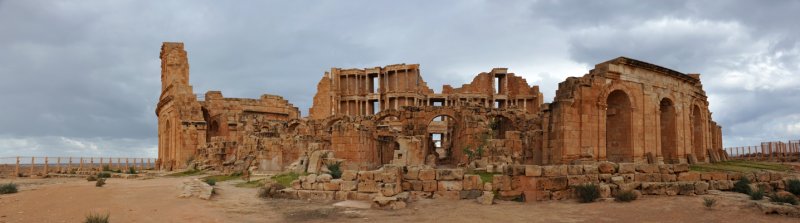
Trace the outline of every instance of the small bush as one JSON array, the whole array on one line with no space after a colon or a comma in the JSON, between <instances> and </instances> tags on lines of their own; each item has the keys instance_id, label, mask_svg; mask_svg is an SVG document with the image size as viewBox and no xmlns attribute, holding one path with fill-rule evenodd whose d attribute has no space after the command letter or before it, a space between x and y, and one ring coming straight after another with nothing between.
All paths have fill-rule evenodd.
<instances>
[{"instance_id":1,"label":"small bush","mask_svg":"<svg viewBox=\"0 0 800 223\"><path fill-rule=\"evenodd\" d=\"M6 183L8 184L4 184L0 185L0 194L7 194L16 193L18 192L17 185L13 183Z\"/></svg>"},{"instance_id":2,"label":"small bush","mask_svg":"<svg viewBox=\"0 0 800 223\"><path fill-rule=\"evenodd\" d=\"M280 184L285 187L291 187L291 182L298 179L300 175L296 173L290 172L289 173L281 174L272 177L270 178L274 180L279 184Z\"/></svg>"},{"instance_id":3,"label":"small bush","mask_svg":"<svg viewBox=\"0 0 800 223\"><path fill-rule=\"evenodd\" d=\"M97 179L97 177L93 175L89 175L87 178L87 181L96 181Z\"/></svg>"},{"instance_id":4,"label":"small bush","mask_svg":"<svg viewBox=\"0 0 800 223\"><path fill-rule=\"evenodd\" d=\"M708 197L705 197L703 203L704 206L708 208L710 208L716 205L717 201L716 199Z\"/></svg>"},{"instance_id":5,"label":"small bush","mask_svg":"<svg viewBox=\"0 0 800 223\"><path fill-rule=\"evenodd\" d=\"M784 195L779 195L775 194L771 197L771 201L773 202L784 203L793 205L797 205L799 203L798 202L797 198L793 196L788 194Z\"/></svg>"},{"instance_id":6,"label":"small bush","mask_svg":"<svg viewBox=\"0 0 800 223\"><path fill-rule=\"evenodd\" d=\"M615 196L615 201L622 202L629 202L637 199L636 194L632 191L628 190L630 191L622 191L618 192Z\"/></svg>"},{"instance_id":7,"label":"small bush","mask_svg":"<svg viewBox=\"0 0 800 223\"><path fill-rule=\"evenodd\" d=\"M737 192L745 194L750 194L752 190L750 187L751 182L750 181L747 177L742 177L740 180L735 183L734 182L733 191L736 192Z\"/></svg>"},{"instance_id":8,"label":"small bush","mask_svg":"<svg viewBox=\"0 0 800 223\"><path fill-rule=\"evenodd\" d=\"M765 192L763 189L758 189L760 190L752 191L749 194L751 200L759 200L763 199Z\"/></svg>"},{"instance_id":9,"label":"small bush","mask_svg":"<svg viewBox=\"0 0 800 223\"><path fill-rule=\"evenodd\" d=\"M332 162L334 163L326 164L326 166L330 172L331 175L333 179L340 179L342 174L341 166L341 162Z\"/></svg>"},{"instance_id":10,"label":"small bush","mask_svg":"<svg viewBox=\"0 0 800 223\"><path fill-rule=\"evenodd\" d=\"M574 188L578 196L580 202L583 203L588 203L593 202L600 197L599 187L595 184L584 184L582 185L574 186Z\"/></svg>"},{"instance_id":11,"label":"small bush","mask_svg":"<svg viewBox=\"0 0 800 223\"><path fill-rule=\"evenodd\" d=\"M795 179L791 179L786 182L786 188L785 186L786 191L787 191L797 196L800 196L800 180Z\"/></svg>"},{"instance_id":12,"label":"small bush","mask_svg":"<svg viewBox=\"0 0 800 223\"><path fill-rule=\"evenodd\" d=\"M108 165L103 165L102 170L103 171L111 171L110 166Z\"/></svg>"},{"instance_id":13,"label":"small bush","mask_svg":"<svg viewBox=\"0 0 800 223\"><path fill-rule=\"evenodd\" d=\"M93 213L89 213L91 214L87 215L85 220L84 223L108 223L109 221L110 214L107 213L103 215L101 214Z\"/></svg>"},{"instance_id":14,"label":"small bush","mask_svg":"<svg viewBox=\"0 0 800 223\"><path fill-rule=\"evenodd\" d=\"M208 185L213 186L216 184L216 180L214 179L206 179L205 181Z\"/></svg>"},{"instance_id":15,"label":"small bush","mask_svg":"<svg viewBox=\"0 0 800 223\"><path fill-rule=\"evenodd\" d=\"M127 173L130 174L137 174L137 172L134 167L130 167Z\"/></svg>"},{"instance_id":16,"label":"small bush","mask_svg":"<svg viewBox=\"0 0 800 223\"><path fill-rule=\"evenodd\" d=\"M106 185L105 180L107 179L103 178L98 178L95 185L97 186L95 187L102 187L105 183Z\"/></svg>"},{"instance_id":17,"label":"small bush","mask_svg":"<svg viewBox=\"0 0 800 223\"><path fill-rule=\"evenodd\" d=\"M107 172L101 172L97 174L97 178L110 178L111 176L111 174Z\"/></svg>"}]
</instances>

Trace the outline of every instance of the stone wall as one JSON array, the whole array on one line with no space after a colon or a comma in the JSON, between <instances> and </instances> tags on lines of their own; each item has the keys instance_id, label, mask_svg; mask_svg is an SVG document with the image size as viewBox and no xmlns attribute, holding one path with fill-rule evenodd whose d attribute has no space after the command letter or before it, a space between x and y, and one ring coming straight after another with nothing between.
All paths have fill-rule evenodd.
<instances>
[{"instance_id":1,"label":"stone wall","mask_svg":"<svg viewBox=\"0 0 800 223\"><path fill-rule=\"evenodd\" d=\"M327 174L302 176L299 180L292 182L292 186L282 191L285 197L318 200L371 200L377 197L394 197L400 199L414 200L427 198L456 200L461 199L474 199L488 193L496 194L496 199L534 201L563 200L575 198L573 186L591 183L598 185L603 198L609 198L622 191L638 191L644 195L699 195L706 194L708 190L731 190L735 182L744 177L750 179L754 187L761 187L770 192L784 189L785 181L789 179L800 179L797 175L791 175L787 173L766 171L752 173L698 172L689 171L689 164L642 164L602 162L594 165L556 165L548 166L526 165L512 165L507 167L500 173L494 173L491 177L493 182L483 182L480 175L465 173L465 169L436 169L424 166L388 167L371 171L345 171L340 179L333 179Z\"/></svg>"}]
</instances>

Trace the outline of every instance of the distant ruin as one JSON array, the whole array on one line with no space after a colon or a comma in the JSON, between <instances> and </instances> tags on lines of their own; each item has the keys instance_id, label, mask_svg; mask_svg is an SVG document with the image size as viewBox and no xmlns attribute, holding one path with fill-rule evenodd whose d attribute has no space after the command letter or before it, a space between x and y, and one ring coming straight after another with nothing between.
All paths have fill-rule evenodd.
<instances>
[{"instance_id":1,"label":"distant ruin","mask_svg":"<svg viewBox=\"0 0 800 223\"><path fill-rule=\"evenodd\" d=\"M324 163L340 161L346 170L373 170L385 165L412 166L491 168L519 164L547 165L564 164L588 164L600 161L623 163L679 164L725 160L728 155L722 150L721 129L712 119L699 74L686 74L637 60L621 57L601 63L582 77L571 77L560 83L553 103L544 103L538 86L530 86L525 79L508 72L506 68L495 68L477 75L472 82L456 88L444 84L441 93L433 92L422 78L418 64L402 64L362 69L332 69L324 74L318 85L308 117L301 117L299 109L280 96L263 95L258 99L225 98L220 91L207 91L204 96L195 95L189 82L189 62L183 43L164 43L161 48L162 92L157 106L159 146L157 166L161 169L181 169L193 164L200 168L224 171L275 171L318 172Z\"/></svg>"}]
</instances>

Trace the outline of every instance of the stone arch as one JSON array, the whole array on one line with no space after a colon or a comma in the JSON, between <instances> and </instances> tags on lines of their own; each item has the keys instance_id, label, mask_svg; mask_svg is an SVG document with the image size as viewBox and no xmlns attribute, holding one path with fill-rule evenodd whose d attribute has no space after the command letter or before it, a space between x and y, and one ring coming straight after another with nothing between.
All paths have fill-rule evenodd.
<instances>
[{"instance_id":1,"label":"stone arch","mask_svg":"<svg viewBox=\"0 0 800 223\"><path fill-rule=\"evenodd\" d=\"M659 106L659 111L660 141L661 153L665 163L678 163L679 159L677 145L677 115L674 101L667 97L661 99Z\"/></svg>"},{"instance_id":2,"label":"stone arch","mask_svg":"<svg viewBox=\"0 0 800 223\"><path fill-rule=\"evenodd\" d=\"M704 147L704 130L703 126L705 119L701 107L696 103L692 103L690 116L691 124L692 152L696 156L697 160L702 162L706 160L706 153Z\"/></svg>"},{"instance_id":3,"label":"stone arch","mask_svg":"<svg viewBox=\"0 0 800 223\"><path fill-rule=\"evenodd\" d=\"M452 163L457 155L454 150L454 141L452 140L455 135L456 120L454 116L442 113L428 119L426 117L427 122L425 126L428 141L427 142L428 151L436 155L437 159L437 163L444 164Z\"/></svg>"},{"instance_id":4,"label":"stone arch","mask_svg":"<svg viewBox=\"0 0 800 223\"><path fill-rule=\"evenodd\" d=\"M498 114L496 115L490 115L489 120L489 126L492 130L493 138L498 139L505 139L505 132L517 130L516 129L517 126L513 119L505 115Z\"/></svg>"},{"instance_id":5,"label":"stone arch","mask_svg":"<svg viewBox=\"0 0 800 223\"><path fill-rule=\"evenodd\" d=\"M631 99L628 93L623 90L614 90L608 94L606 101L607 108L606 111L606 156L608 161L615 162L633 162L633 126L632 122L633 116L633 108Z\"/></svg>"}]
</instances>

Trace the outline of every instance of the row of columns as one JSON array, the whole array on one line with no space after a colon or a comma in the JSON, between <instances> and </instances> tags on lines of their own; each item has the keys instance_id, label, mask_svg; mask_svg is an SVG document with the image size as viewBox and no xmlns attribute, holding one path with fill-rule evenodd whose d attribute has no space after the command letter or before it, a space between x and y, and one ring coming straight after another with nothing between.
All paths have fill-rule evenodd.
<instances>
[{"instance_id":1,"label":"row of columns","mask_svg":"<svg viewBox=\"0 0 800 223\"><path fill-rule=\"evenodd\" d=\"M760 160L779 161L783 159L790 159L794 157L800 160L800 141L789 141L789 143L773 142L764 143L760 146L749 146L725 148L725 151L729 153L734 159L745 160Z\"/></svg>"},{"instance_id":2,"label":"row of columns","mask_svg":"<svg viewBox=\"0 0 800 223\"><path fill-rule=\"evenodd\" d=\"M81 171L86 170L83 168L88 168L91 170L102 170L104 164L122 171L128 171L132 166L135 170L139 170L155 168L155 163L153 158L104 158L103 157L99 158L99 163L95 164L95 158L93 157L86 158L82 157L78 157L74 159L80 159L76 170ZM43 157L44 161L43 168L40 173L46 175L51 172L50 167L50 159L53 158L57 160L55 164L59 172L64 170L66 164L66 171L71 171L73 168L73 157L67 157L67 162L62 164L62 157ZM35 172L36 167L43 164L36 164L36 157L30 157L29 172L28 170L29 176L35 175L36 171ZM16 160L14 176L19 178L21 171L21 157L16 157ZM114 164L114 159L116 159L116 166Z\"/></svg>"}]
</instances>

